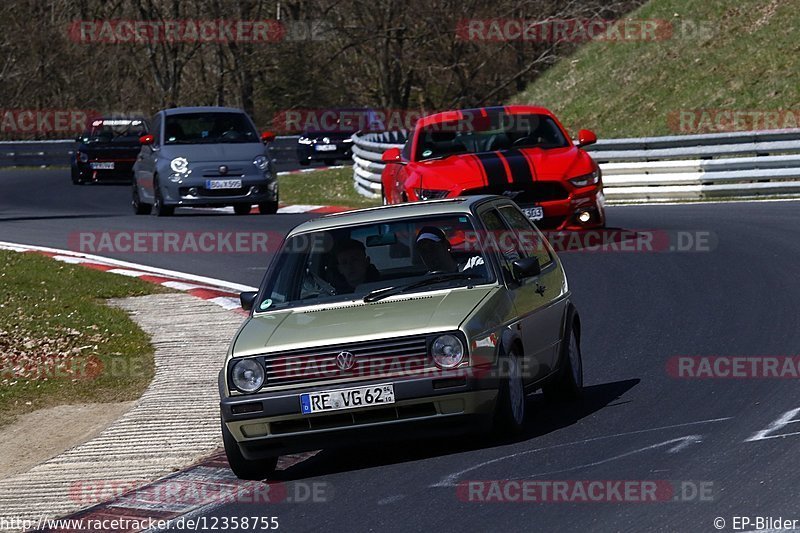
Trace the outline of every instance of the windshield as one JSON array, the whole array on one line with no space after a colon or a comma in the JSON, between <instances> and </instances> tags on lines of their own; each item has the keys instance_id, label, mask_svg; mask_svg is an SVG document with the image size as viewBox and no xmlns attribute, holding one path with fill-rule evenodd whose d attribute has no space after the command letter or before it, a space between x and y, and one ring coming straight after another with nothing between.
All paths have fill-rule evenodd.
<instances>
[{"instance_id":1,"label":"windshield","mask_svg":"<svg viewBox=\"0 0 800 533\"><path fill-rule=\"evenodd\" d=\"M250 122L244 114L232 112L214 112L212 113L193 113L170 115L166 117L164 134L165 144L169 145L180 144L231 143L249 143L260 142L260 138Z\"/></svg>"},{"instance_id":2,"label":"windshield","mask_svg":"<svg viewBox=\"0 0 800 533\"><path fill-rule=\"evenodd\" d=\"M557 124L550 116L539 114L514 114L496 113L486 117L469 115L458 121L434 124L429 125L419 131L416 154L417 161L447 157L453 155L523 148L535 148L548 149L569 147L571 144Z\"/></svg>"},{"instance_id":3,"label":"windshield","mask_svg":"<svg viewBox=\"0 0 800 533\"><path fill-rule=\"evenodd\" d=\"M147 134L147 124L142 120L114 119L102 119L93 121L89 127L81 134L81 141L85 143L133 143L138 144L141 136Z\"/></svg>"},{"instance_id":4,"label":"windshield","mask_svg":"<svg viewBox=\"0 0 800 533\"><path fill-rule=\"evenodd\" d=\"M465 215L439 215L396 220L302 234L289 238L285 243L268 280L264 297L255 310L264 311L287 307L361 299L375 300L382 291L393 294L410 293L494 282L495 277L481 247L472 236L476 235L471 218Z\"/></svg>"}]
</instances>

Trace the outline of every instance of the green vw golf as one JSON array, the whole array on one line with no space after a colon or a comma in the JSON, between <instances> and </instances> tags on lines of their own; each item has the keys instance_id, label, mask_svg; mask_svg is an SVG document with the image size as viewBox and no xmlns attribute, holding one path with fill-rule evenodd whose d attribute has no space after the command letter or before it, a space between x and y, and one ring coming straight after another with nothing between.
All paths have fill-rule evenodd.
<instances>
[{"instance_id":1,"label":"green vw golf","mask_svg":"<svg viewBox=\"0 0 800 533\"><path fill-rule=\"evenodd\" d=\"M230 467L242 479L263 479L272 473L281 454L339 446L367 439L473 431L519 432L526 422L526 395L542 388L546 395L562 399L578 398L583 384L579 320L561 263L545 238L509 198L498 196L475 196L357 210L305 222L289 232L257 292L241 293L241 304L250 314L233 339L219 381L223 440Z\"/></svg>"}]
</instances>

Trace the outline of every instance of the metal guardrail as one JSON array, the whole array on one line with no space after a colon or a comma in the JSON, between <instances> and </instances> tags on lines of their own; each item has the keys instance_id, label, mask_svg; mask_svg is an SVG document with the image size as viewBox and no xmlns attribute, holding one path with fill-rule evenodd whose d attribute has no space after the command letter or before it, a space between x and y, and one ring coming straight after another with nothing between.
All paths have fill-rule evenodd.
<instances>
[{"instance_id":1,"label":"metal guardrail","mask_svg":"<svg viewBox=\"0 0 800 533\"><path fill-rule=\"evenodd\" d=\"M29 166L65 166L70 164L70 158L76 147L76 141L69 140L25 141L0 141L0 167ZM278 162L294 160L298 136L279 136L267 147L268 153L273 161Z\"/></svg>"},{"instance_id":2,"label":"metal guardrail","mask_svg":"<svg viewBox=\"0 0 800 533\"><path fill-rule=\"evenodd\" d=\"M602 168L605 194L609 203L698 200L714 198L738 198L768 196L800 196L800 129L602 140L586 148ZM354 184L357 191L369 197L380 197L382 164L381 155L386 149L394 147L402 148L407 136L402 131L353 135Z\"/></svg>"}]
</instances>

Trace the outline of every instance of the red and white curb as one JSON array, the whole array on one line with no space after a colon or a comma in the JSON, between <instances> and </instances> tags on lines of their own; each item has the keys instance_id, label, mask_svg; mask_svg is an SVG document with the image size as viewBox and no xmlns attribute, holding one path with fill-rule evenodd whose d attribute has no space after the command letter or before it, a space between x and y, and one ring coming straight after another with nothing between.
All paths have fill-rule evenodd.
<instances>
[{"instance_id":1,"label":"red and white curb","mask_svg":"<svg viewBox=\"0 0 800 533\"><path fill-rule=\"evenodd\" d=\"M174 289L211 302L227 310L239 311L246 315L240 308L238 293L257 290L257 288L217 279L189 274L105 257L59 249L0 241L0 249L21 252L35 253L47 256L61 262L80 265L89 268L115 274L138 278L145 281Z\"/></svg>"}]
</instances>

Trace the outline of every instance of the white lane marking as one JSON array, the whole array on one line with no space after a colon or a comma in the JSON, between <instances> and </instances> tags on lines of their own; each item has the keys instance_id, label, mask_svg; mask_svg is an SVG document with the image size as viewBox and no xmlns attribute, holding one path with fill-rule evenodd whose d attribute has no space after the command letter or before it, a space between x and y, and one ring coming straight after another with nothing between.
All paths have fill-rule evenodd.
<instances>
[{"instance_id":1,"label":"white lane marking","mask_svg":"<svg viewBox=\"0 0 800 533\"><path fill-rule=\"evenodd\" d=\"M800 412L800 408L796 408L785 413L780 417L769 425L766 429L757 432L743 442L752 442L762 440L777 438L782 438L794 435L800 435L800 432L787 433L774 435L770 435L770 434L780 430L789 424L794 423L800 423L800 419L795 418Z\"/></svg>"},{"instance_id":2,"label":"white lane marking","mask_svg":"<svg viewBox=\"0 0 800 533\"><path fill-rule=\"evenodd\" d=\"M240 307L241 305L238 299L230 297L217 297L206 300L220 306L227 310L236 309Z\"/></svg>"},{"instance_id":3,"label":"white lane marking","mask_svg":"<svg viewBox=\"0 0 800 533\"><path fill-rule=\"evenodd\" d=\"M682 437L676 438L634 450L605 459L568 468L540 473L536 473L519 479L525 479L564 473L571 472L604 464L620 459L640 453L668 446L677 443L677 445L672 447L669 451L671 452L680 446L684 446L693 443L702 442L702 436L698 435L690 435Z\"/></svg>"},{"instance_id":4,"label":"white lane marking","mask_svg":"<svg viewBox=\"0 0 800 533\"><path fill-rule=\"evenodd\" d=\"M305 213L314 209L322 208L328 206L318 205L291 205L279 209L279 212L286 214L299 213Z\"/></svg>"},{"instance_id":5,"label":"white lane marking","mask_svg":"<svg viewBox=\"0 0 800 533\"><path fill-rule=\"evenodd\" d=\"M161 285L178 290L187 291L193 289L211 289L211 287L183 282L177 281L166 281L161 283Z\"/></svg>"},{"instance_id":6,"label":"white lane marking","mask_svg":"<svg viewBox=\"0 0 800 533\"><path fill-rule=\"evenodd\" d=\"M696 435L684 437L684 440L668 450L668 453L678 453L684 449L694 444L698 444L702 442L702 436Z\"/></svg>"},{"instance_id":7,"label":"white lane marking","mask_svg":"<svg viewBox=\"0 0 800 533\"><path fill-rule=\"evenodd\" d=\"M640 203L631 202L627 203L617 203L613 201L607 202L605 207L629 207L646 206L650 207L657 206L676 206L707 205L749 203L780 202L793 202L800 201L799 197L789 197L785 198L758 198L722 200L715 201L711 200L689 201L679 202L681 201L649 202L645 201Z\"/></svg>"},{"instance_id":8,"label":"white lane marking","mask_svg":"<svg viewBox=\"0 0 800 533\"><path fill-rule=\"evenodd\" d=\"M484 467L494 463L541 451L560 448L602 440L632 435L703 424L720 422L732 419L734 417L724 417L679 424L659 427L615 434L602 436L529 450L522 451L516 453L482 462L465 469L446 476L438 482L429 487L456 487L455 481L464 474Z\"/></svg>"},{"instance_id":9,"label":"white lane marking","mask_svg":"<svg viewBox=\"0 0 800 533\"><path fill-rule=\"evenodd\" d=\"M255 291L257 288L223 280L165 269L89 254L74 252L67 250L25 244L0 241L0 249L9 249L17 251L39 251L68 257L79 258L93 262L103 263L129 269L141 270L147 273L201 283L218 288L222 288L238 292Z\"/></svg>"},{"instance_id":10,"label":"white lane marking","mask_svg":"<svg viewBox=\"0 0 800 533\"><path fill-rule=\"evenodd\" d=\"M56 255L51 258L56 260L70 264L79 264L88 262L86 259L68 256L60 255Z\"/></svg>"},{"instance_id":11,"label":"white lane marking","mask_svg":"<svg viewBox=\"0 0 800 533\"><path fill-rule=\"evenodd\" d=\"M146 272L135 270L118 268L114 268L107 271L107 272L126 276L133 277L140 277L147 274Z\"/></svg>"}]
</instances>

